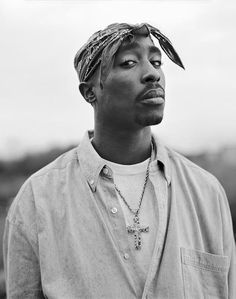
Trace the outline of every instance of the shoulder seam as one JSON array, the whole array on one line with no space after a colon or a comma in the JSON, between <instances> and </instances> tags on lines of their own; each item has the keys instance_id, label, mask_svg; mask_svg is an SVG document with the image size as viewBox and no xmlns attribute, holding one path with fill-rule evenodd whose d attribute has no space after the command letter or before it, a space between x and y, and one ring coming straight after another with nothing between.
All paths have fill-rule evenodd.
<instances>
[{"instance_id":1,"label":"shoulder seam","mask_svg":"<svg viewBox=\"0 0 236 299\"><path fill-rule=\"evenodd\" d=\"M56 167L50 168L46 170L46 168L43 172L42 170L43 173L39 173L37 172L33 174L29 177L30 179L33 178L37 178L48 174L48 172L55 170L62 170L66 168L68 164L75 160L77 160L77 158L72 158L71 160L66 163L63 167Z\"/></svg>"},{"instance_id":2,"label":"shoulder seam","mask_svg":"<svg viewBox=\"0 0 236 299\"><path fill-rule=\"evenodd\" d=\"M218 183L219 183L218 180L213 174L202 167L193 162L183 155L168 148L169 155L170 159L172 155L173 156L177 157L177 159L185 165L193 169L195 169L201 172L202 172L208 176L209 176Z\"/></svg>"}]
</instances>

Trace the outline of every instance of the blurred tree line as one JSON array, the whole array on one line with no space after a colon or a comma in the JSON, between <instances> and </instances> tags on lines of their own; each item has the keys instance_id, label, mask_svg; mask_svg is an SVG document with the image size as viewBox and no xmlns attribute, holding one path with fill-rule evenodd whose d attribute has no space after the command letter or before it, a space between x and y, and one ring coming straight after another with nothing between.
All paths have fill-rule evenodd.
<instances>
[{"instance_id":1,"label":"blurred tree line","mask_svg":"<svg viewBox=\"0 0 236 299\"><path fill-rule=\"evenodd\" d=\"M55 148L45 152L27 155L22 158L17 160L7 161L0 160L0 299L4 299L5 296L2 250L2 239L6 214L9 206L22 184L30 175L49 163L63 153L74 147L74 145L62 148ZM217 152L213 153L206 152L196 155L184 155L188 158L217 177L222 184L226 192L229 202L233 221L234 233L236 233L236 147L234 148L224 148Z\"/></svg>"}]
</instances>

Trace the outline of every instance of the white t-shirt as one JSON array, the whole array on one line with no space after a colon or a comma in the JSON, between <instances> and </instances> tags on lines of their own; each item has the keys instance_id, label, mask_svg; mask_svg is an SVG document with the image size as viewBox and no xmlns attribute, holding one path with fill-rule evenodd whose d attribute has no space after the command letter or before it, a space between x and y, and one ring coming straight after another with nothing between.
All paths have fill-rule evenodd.
<instances>
[{"instance_id":1,"label":"white t-shirt","mask_svg":"<svg viewBox=\"0 0 236 299\"><path fill-rule=\"evenodd\" d=\"M148 178L139 214L140 226L145 227L149 226L149 232L145 232L141 233L141 238L142 246L140 250L135 249L134 242L134 235L127 232L130 247L134 255L136 262L144 281L145 282L148 271L155 243L158 223L158 207L154 189L152 184ZM126 165L118 164L105 160L107 166L111 168L113 172L114 182L126 200L130 207L135 211L138 207L144 183L149 159L148 159L140 163L131 165ZM120 196L118 192L116 192L122 209L127 226L132 225L134 216L130 211ZM157 166L154 172L158 171ZM153 167L152 172L153 174Z\"/></svg>"}]
</instances>

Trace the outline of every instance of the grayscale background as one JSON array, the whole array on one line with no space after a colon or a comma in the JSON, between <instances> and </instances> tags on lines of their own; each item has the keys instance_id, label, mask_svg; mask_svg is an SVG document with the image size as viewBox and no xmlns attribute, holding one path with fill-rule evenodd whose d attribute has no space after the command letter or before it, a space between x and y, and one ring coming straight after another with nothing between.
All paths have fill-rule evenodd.
<instances>
[{"instance_id":1,"label":"grayscale background","mask_svg":"<svg viewBox=\"0 0 236 299\"><path fill-rule=\"evenodd\" d=\"M184 72L163 55L164 61L163 69L166 77L166 104L164 120L161 124L153 128L163 142L185 155L199 165L216 175L223 185L228 196L234 222L236 222L236 114L236 44L235 40L236 28L236 2L232 0L184 0L141 0L137 1L89 0L0 0L0 299L4 298L4 286L2 252L2 238L4 222L8 207L22 183L29 175L69 148L78 144L86 129L93 129L93 114L92 107L84 101L78 90L78 81L73 66L73 59L76 52L87 40L91 34L113 22L141 23L146 22L160 29L172 42L186 67Z\"/></svg>"}]
</instances>

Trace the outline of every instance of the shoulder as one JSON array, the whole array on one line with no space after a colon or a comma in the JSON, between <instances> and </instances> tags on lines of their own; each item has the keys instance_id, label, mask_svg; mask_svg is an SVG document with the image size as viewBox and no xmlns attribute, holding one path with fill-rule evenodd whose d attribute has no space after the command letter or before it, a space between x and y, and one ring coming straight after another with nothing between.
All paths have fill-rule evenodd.
<instances>
[{"instance_id":1,"label":"shoulder","mask_svg":"<svg viewBox=\"0 0 236 299\"><path fill-rule=\"evenodd\" d=\"M15 224L32 223L36 214L36 210L41 207L38 207L39 199L48 200L51 193L51 198L57 198L56 193L61 193L67 174L73 172L74 168L78 167L77 151L77 147L63 154L50 163L33 174L27 179L21 187L18 193L14 199L9 209L7 218L10 222Z\"/></svg>"},{"instance_id":2,"label":"shoulder","mask_svg":"<svg viewBox=\"0 0 236 299\"><path fill-rule=\"evenodd\" d=\"M190 160L182 154L173 149L166 145L153 133L153 138L157 148L157 156L160 161L164 166L166 175L173 181L175 181L182 185L186 183L187 184L192 184L203 185L201 184L216 186L219 184L218 180L213 175Z\"/></svg>"},{"instance_id":3,"label":"shoulder","mask_svg":"<svg viewBox=\"0 0 236 299\"><path fill-rule=\"evenodd\" d=\"M217 178L212 174L206 170L197 165L181 154L174 150L168 147L164 146L165 148L168 164L169 171L171 179L171 188L172 192L176 194L183 204L191 202L195 204L193 205L204 210L213 211L218 210L218 212L223 209L228 210L228 201L224 190L221 184Z\"/></svg>"},{"instance_id":4,"label":"shoulder","mask_svg":"<svg viewBox=\"0 0 236 299\"><path fill-rule=\"evenodd\" d=\"M167 153L168 151L168 156L170 160L171 170L172 171L174 176L178 176L180 179L184 179L188 182L193 184L197 184L202 187L205 186L210 187L214 189L218 189L222 187L221 186L217 178L212 174L206 170L196 164L181 154L172 149L166 147Z\"/></svg>"},{"instance_id":5,"label":"shoulder","mask_svg":"<svg viewBox=\"0 0 236 299\"><path fill-rule=\"evenodd\" d=\"M41 177L52 174L55 172L59 172L64 170L66 168L72 166L72 165L77 163L77 147L66 152L58 157L53 161L42 168L30 176L30 179L33 180L39 177Z\"/></svg>"},{"instance_id":6,"label":"shoulder","mask_svg":"<svg viewBox=\"0 0 236 299\"><path fill-rule=\"evenodd\" d=\"M219 215L219 218L226 219L226 222L228 222L228 228L230 225L230 212L228 200L224 189L220 182L215 176L204 169L200 167L191 161L187 158L175 151L171 149L167 148L168 154L170 161L172 176L172 183L177 191L177 193L182 194L183 197L190 199L194 202L198 202L197 207L201 210L201 214L206 212L210 214L215 213L215 215Z\"/></svg>"}]
</instances>

